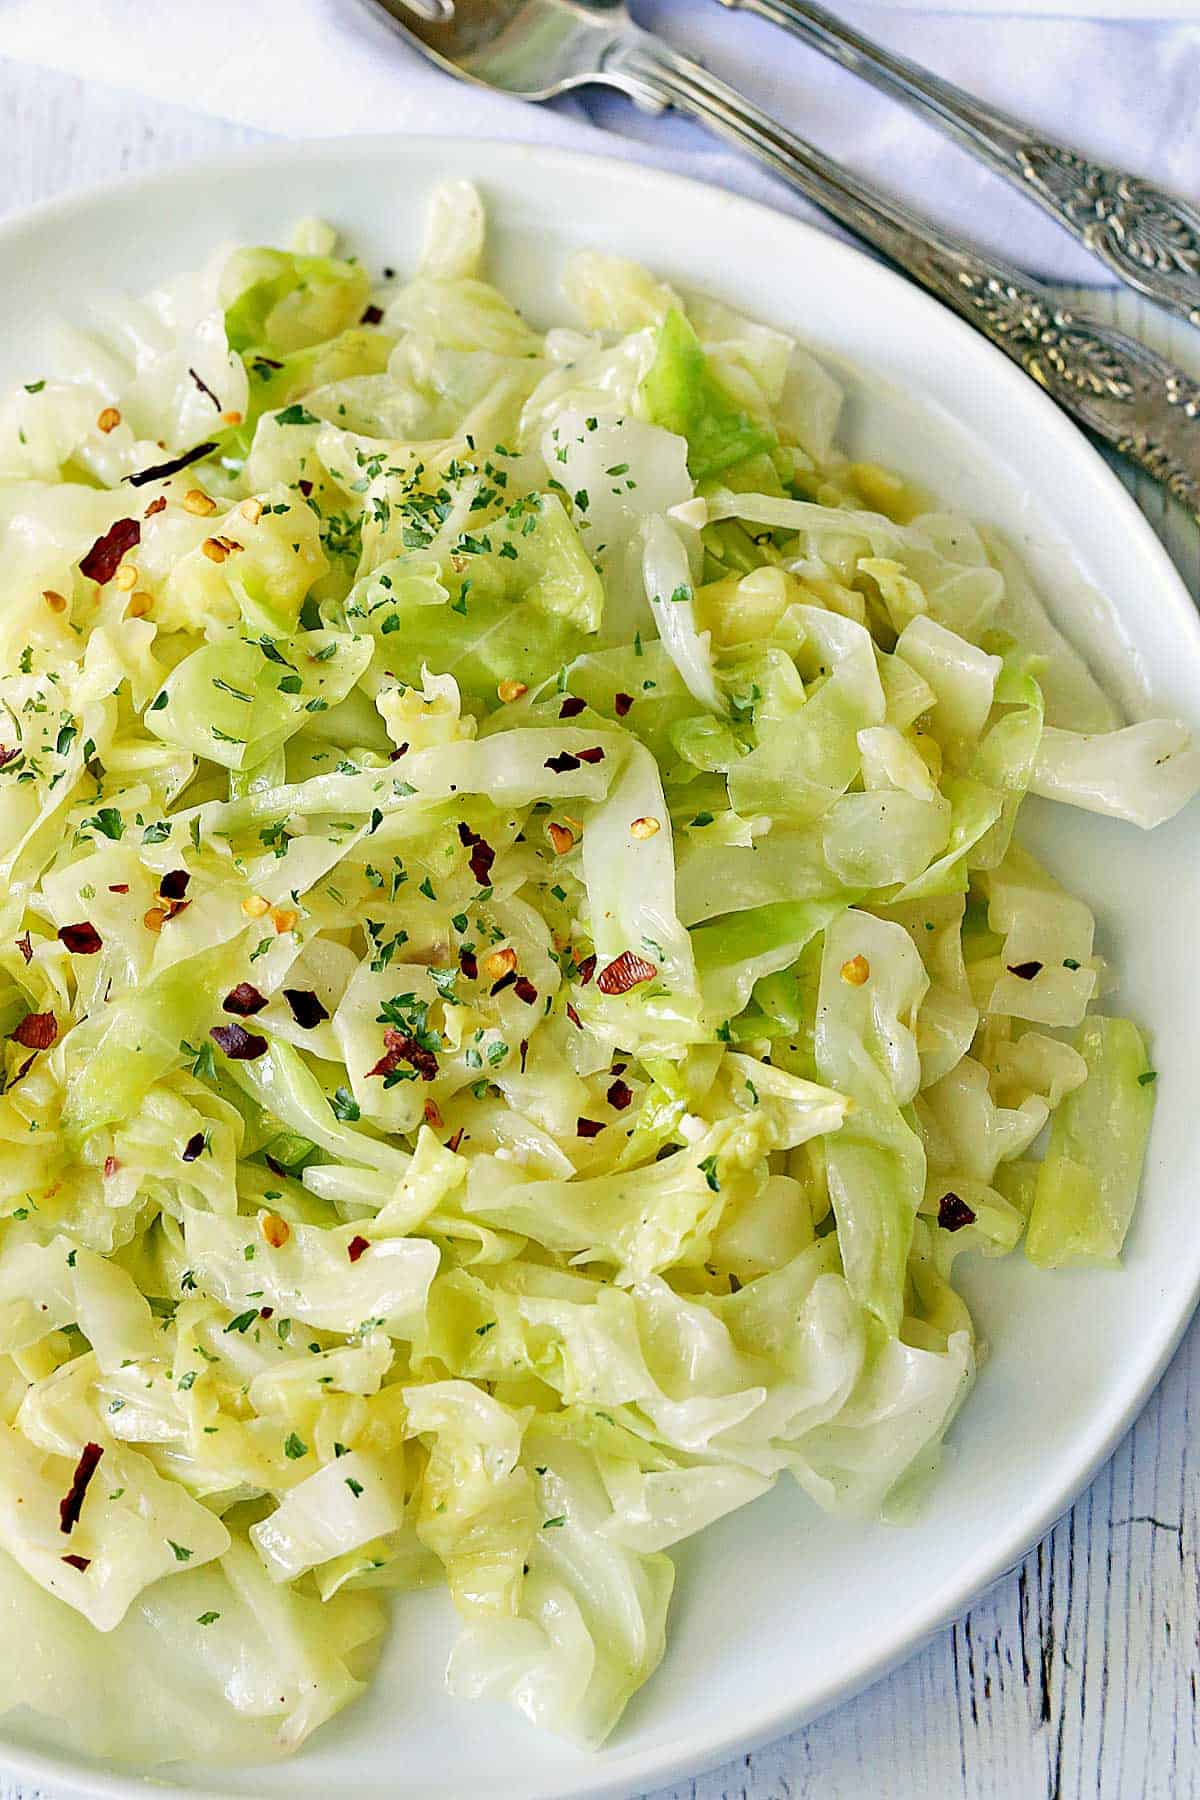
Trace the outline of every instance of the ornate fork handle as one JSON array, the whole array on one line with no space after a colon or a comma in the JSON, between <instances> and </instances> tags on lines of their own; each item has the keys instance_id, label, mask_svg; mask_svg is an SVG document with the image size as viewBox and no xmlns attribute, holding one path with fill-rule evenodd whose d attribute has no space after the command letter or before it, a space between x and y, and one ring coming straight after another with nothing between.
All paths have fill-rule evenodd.
<instances>
[{"instance_id":1,"label":"ornate fork handle","mask_svg":"<svg viewBox=\"0 0 1200 1800\"><path fill-rule=\"evenodd\" d=\"M1128 335L1057 305L1048 291L999 266L966 251L949 252L933 245L907 263L908 271L974 323L1082 424L1140 465L1200 518L1200 385Z\"/></svg>"},{"instance_id":2,"label":"ornate fork handle","mask_svg":"<svg viewBox=\"0 0 1200 1800\"><path fill-rule=\"evenodd\" d=\"M869 187L743 99L720 80L643 33L617 38L607 54L604 74L646 97L682 109L745 149L965 317L1038 382L1074 418L1136 462L1200 518L1200 384L1127 335L1059 306L1051 293L1008 264L984 256L894 200Z\"/></svg>"},{"instance_id":3,"label":"ornate fork handle","mask_svg":"<svg viewBox=\"0 0 1200 1800\"><path fill-rule=\"evenodd\" d=\"M721 0L730 8L744 8L781 25L936 125L1036 201L1127 284L1195 324L1200 324L1200 210L1128 172L1090 159L1074 149L1041 134L909 60L864 37L813 0Z\"/></svg>"}]
</instances>

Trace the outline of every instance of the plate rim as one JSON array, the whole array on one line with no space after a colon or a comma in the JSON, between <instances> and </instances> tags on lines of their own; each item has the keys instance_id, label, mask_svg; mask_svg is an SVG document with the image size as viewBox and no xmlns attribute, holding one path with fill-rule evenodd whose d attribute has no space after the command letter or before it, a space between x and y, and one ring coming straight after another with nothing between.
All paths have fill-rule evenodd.
<instances>
[{"instance_id":1,"label":"plate rim","mask_svg":"<svg viewBox=\"0 0 1200 1800\"><path fill-rule=\"evenodd\" d=\"M735 215L748 213L820 246L820 254L870 267L872 280L902 291L928 313L931 331L952 332L990 365L996 385L1004 385L1038 416L1043 432L1063 439L1072 458L1082 457L1151 570L1156 585L1200 656L1200 613L1174 561L1132 496L1085 433L1024 370L932 294L853 243L767 204L642 161L506 138L388 132L357 136L278 140L90 184L42 200L0 220L0 267L25 234L141 193L151 197L257 168L339 159L365 162L467 148L487 159L479 177L499 188L522 164L582 166L662 195L677 190L703 194L705 204ZM844 1672L829 1676L819 1693L790 1705L770 1705L731 1729L629 1753L607 1752L571 1791L575 1800L626 1800L627 1795L689 1777L798 1729L862 1692L915 1655L939 1632L959 1618L1023 1559L1069 1510L1135 1422L1173 1357L1200 1301L1200 1257L1182 1304L1165 1328L1152 1322L1143 1341L1151 1352L1131 1381L1109 1393L1085 1448L1051 1493L1041 1489L998 1547L985 1547L947 1589L934 1589L929 1603L902 1633ZM10 1743L0 1714L0 1771L39 1783L51 1781L98 1800L126 1800L134 1783L167 1800L243 1800L246 1790L217 1785L189 1785ZM559 1784L488 1788L493 1800L570 1800ZM1060 542L1073 553L1078 546L1063 532Z\"/></svg>"}]
</instances>

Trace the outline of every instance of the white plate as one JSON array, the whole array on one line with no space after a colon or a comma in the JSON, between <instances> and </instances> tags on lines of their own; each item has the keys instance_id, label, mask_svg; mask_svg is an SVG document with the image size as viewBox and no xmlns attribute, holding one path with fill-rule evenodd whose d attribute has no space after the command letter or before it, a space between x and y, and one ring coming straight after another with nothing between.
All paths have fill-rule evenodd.
<instances>
[{"instance_id":1,"label":"white plate","mask_svg":"<svg viewBox=\"0 0 1200 1800\"><path fill-rule=\"evenodd\" d=\"M454 1629L448 1599L434 1592L401 1599L383 1666L369 1694L290 1763L265 1770L175 1773L156 1793L361 1800L527 1800L638 1793L788 1730L871 1682L962 1610L1042 1535L1107 1455L1148 1395L1192 1310L1200 1283L1196 1006L1200 990L1200 867L1195 810L1150 837L1109 821L1034 805L1032 842L1093 904L1122 985L1114 999L1150 1026L1161 1079L1146 1186L1122 1272L1044 1275L1015 1258L968 1269L968 1296L993 1354L952 1433L953 1452L920 1522L903 1530L828 1521L785 1481L767 1499L727 1519L682 1550L667 1658L605 1751L593 1756L537 1735L501 1708L452 1702L441 1690L441 1666ZM798 333L833 362L853 364L848 436L856 450L894 464L1017 541L1061 620L1094 660L1127 685L1135 665L1155 705L1200 726L1200 621L1164 552L1114 475L1042 393L964 324L894 275L821 233L732 196L632 166L500 144L389 140L279 147L53 204L0 229L0 380L46 374L29 346L47 310L66 310L89 283L146 288L165 273L196 266L221 239L277 240L298 214L317 212L341 225L372 268L412 262L429 185L450 175L480 179L494 220L493 267L502 284L543 322L559 309L548 291L566 250L587 243L642 258L675 283L705 289ZM4 1720L0 1754L27 1775L106 1795L129 1795L129 1777L63 1760L43 1727ZM1080 577L1110 593L1117 613L1098 615Z\"/></svg>"}]
</instances>

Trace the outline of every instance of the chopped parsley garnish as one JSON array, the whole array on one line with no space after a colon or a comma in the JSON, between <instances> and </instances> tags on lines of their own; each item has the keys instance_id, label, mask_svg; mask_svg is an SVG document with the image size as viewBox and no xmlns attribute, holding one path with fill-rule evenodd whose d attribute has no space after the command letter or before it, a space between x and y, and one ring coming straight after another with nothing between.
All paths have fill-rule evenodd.
<instances>
[{"instance_id":1,"label":"chopped parsley garnish","mask_svg":"<svg viewBox=\"0 0 1200 1800\"><path fill-rule=\"evenodd\" d=\"M94 816L83 821L83 828L93 830L112 840L118 840L123 836L125 828L124 818L116 807L107 806L99 809Z\"/></svg>"}]
</instances>

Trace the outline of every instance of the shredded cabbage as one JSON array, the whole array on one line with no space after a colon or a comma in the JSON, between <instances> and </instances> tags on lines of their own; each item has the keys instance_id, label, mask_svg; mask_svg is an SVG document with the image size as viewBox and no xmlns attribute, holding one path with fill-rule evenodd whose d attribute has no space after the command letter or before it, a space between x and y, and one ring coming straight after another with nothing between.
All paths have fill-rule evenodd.
<instances>
[{"instance_id":1,"label":"shredded cabbage","mask_svg":"<svg viewBox=\"0 0 1200 1800\"><path fill-rule=\"evenodd\" d=\"M919 511L899 478L836 452L837 385L787 334L671 290L629 262L585 252L565 278L580 321L539 334L486 279L483 205L460 183L435 195L422 262L404 286L380 288L315 220L285 249L245 246L72 343L75 373L28 385L0 410L0 1016L0 1663L5 1701L52 1715L81 1748L131 1760L263 1758L292 1749L362 1689L385 1621L378 1593L444 1579L463 1626L446 1677L458 1695L504 1697L536 1724L599 1743L664 1655L674 1546L789 1475L819 1507L869 1514L930 1463L975 1374L975 1330L952 1276L959 1251L1011 1252L1025 1230L1037 1265L1114 1262L1131 1221L1153 1107L1154 1074L1136 1026L1089 1011L1102 984L1093 917L1013 837L1028 792L1152 827L1200 788L1200 756L1174 720L1121 725L1012 562L963 519Z\"/></svg>"}]
</instances>

